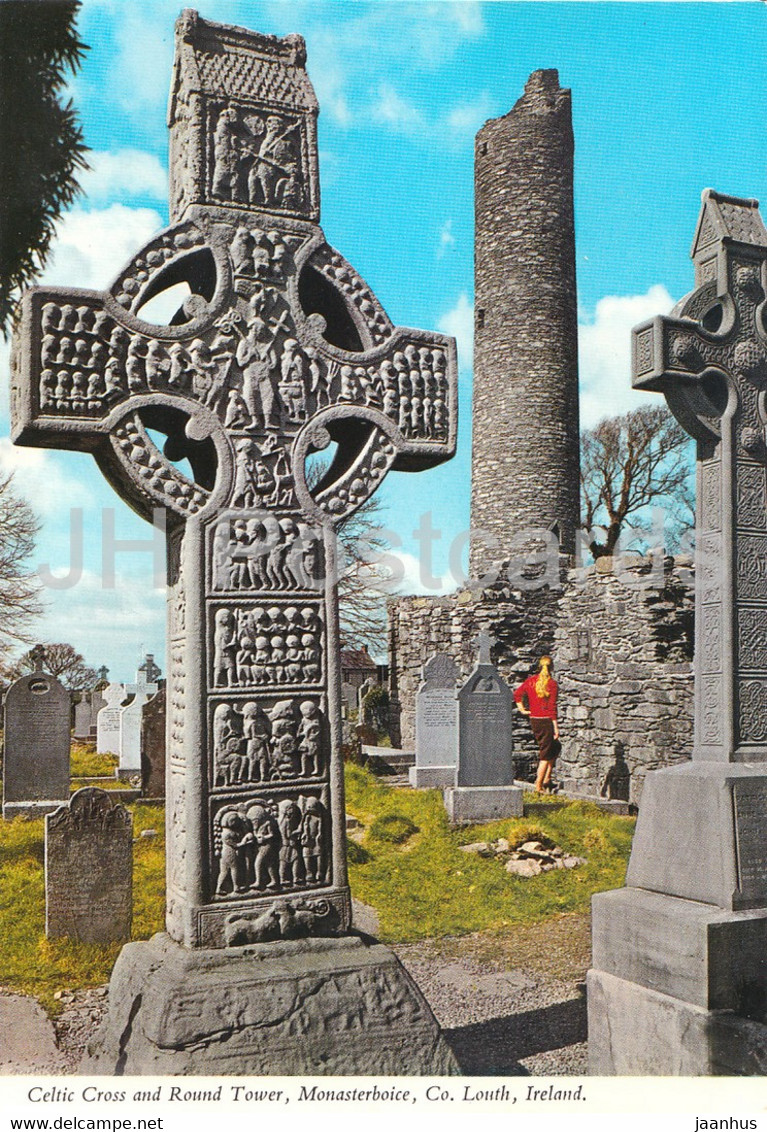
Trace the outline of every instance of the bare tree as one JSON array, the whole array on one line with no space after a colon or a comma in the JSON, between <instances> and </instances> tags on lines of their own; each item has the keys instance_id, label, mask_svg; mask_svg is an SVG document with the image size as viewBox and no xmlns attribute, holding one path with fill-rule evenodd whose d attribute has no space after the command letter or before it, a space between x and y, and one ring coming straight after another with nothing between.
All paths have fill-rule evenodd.
<instances>
[{"instance_id":1,"label":"bare tree","mask_svg":"<svg viewBox=\"0 0 767 1132\"><path fill-rule=\"evenodd\" d=\"M15 490L12 475L0 476L0 645L7 649L15 643L29 642L31 625L43 610L40 595L40 583L37 575L29 570L27 564L34 549L39 523L31 507Z\"/></svg>"},{"instance_id":2,"label":"bare tree","mask_svg":"<svg viewBox=\"0 0 767 1132\"><path fill-rule=\"evenodd\" d=\"M72 645L65 643L48 643L43 646L45 650L45 670L60 680L69 691L82 691L93 688L99 680L99 671L87 665L83 657ZM35 669L34 648L24 653L8 672L7 677L10 682Z\"/></svg>"},{"instance_id":3,"label":"bare tree","mask_svg":"<svg viewBox=\"0 0 767 1132\"><path fill-rule=\"evenodd\" d=\"M589 547L594 558L612 555L622 534L630 528L641 543L642 533L650 530L649 508L661 507L665 510L667 536L671 547L677 544L683 532L694 526L694 497L690 438L664 406L643 406L624 415L606 419L581 434L581 479L582 525L590 535Z\"/></svg>"},{"instance_id":4,"label":"bare tree","mask_svg":"<svg viewBox=\"0 0 767 1132\"><path fill-rule=\"evenodd\" d=\"M358 648L365 644L371 652L386 651L386 591L379 560L389 546L381 531L381 515L384 508L377 496L371 496L353 513L338 524L337 531L340 565L338 582L340 630L342 639L348 647ZM307 483L311 491L321 482L328 471L329 464L320 458L312 461L307 470Z\"/></svg>"}]
</instances>

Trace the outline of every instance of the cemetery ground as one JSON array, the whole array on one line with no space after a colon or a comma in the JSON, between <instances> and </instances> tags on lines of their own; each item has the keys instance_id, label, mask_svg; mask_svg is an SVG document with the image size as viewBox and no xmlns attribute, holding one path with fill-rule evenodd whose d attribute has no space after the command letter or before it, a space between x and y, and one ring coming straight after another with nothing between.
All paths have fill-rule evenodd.
<instances>
[{"instance_id":1,"label":"cemetery ground","mask_svg":"<svg viewBox=\"0 0 767 1132\"><path fill-rule=\"evenodd\" d=\"M606 814L590 803L547 797L526 801L524 817L450 830L440 792L393 788L360 766L346 764L346 810L358 823L349 830L349 871L353 898L365 906L362 926L393 946L429 1001L465 1074L582 1074L586 1067L585 975L590 959L589 903L593 892L622 886L634 827L633 819ZM81 1050L100 1019L105 1001L103 989L121 945L100 946L45 938L43 820L0 822L0 938L2 945L0 1008L9 995L31 996L52 1019L59 1048L47 1071L75 1072ZM134 939L145 939L164 928L164 807L134 803ZM501 858L465 851L462 846L501 838L513 847L531 839L555 844L587 861L576 868L553 870L531 878L509 875ZM72 769L80 780L110 773L115 761L86 747L75 747ZM0 1061L0 1070L20 1072L25 1068Z\"/></svg>"}]
</instances>

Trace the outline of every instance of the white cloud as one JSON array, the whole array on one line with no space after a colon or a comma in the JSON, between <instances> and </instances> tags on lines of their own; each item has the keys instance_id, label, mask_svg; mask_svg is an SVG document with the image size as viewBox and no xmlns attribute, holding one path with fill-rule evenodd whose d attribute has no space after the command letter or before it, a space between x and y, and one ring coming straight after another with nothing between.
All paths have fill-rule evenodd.
<instances>
[{"instance_id":1,"label":"white cloud","mask_svg":"<svg viewBox=\"0 0 767 1132\"><path fill-rule=\"evenodd\" d=\"M382 122L404 132L409 132L415 129L420 129L423 124L423 118L420 110L412 103L403 98L389 82L381 82L378 88L377 99L372 108L372 115L375 120Z\"/></svg>"},{"instance_id":2,"label":"white cloud","mask_svg":"<svg viewBox=\"0 0 767 1132\"><path fill-rule=\"evenodd\" d=\"M121 148L109 151L94 151L88 154L90 169L80 176L81 187L90 202L103 202L116 196L130 199L145 195L164 202L168 194L168 172L155 155L144 151L130 148Z\"/></svg>"},{"instance_id":3,"label":"white cloud","mask_svg":"<svg viewBox=\"0 0 767 1132\"><path fill-rule=\"evenodd\" d=\"M16 446L9 437L0 437L0 472L4 475L13 474L15 483L21 495L29 501L36 513L47 521L60 516L63 508L88 506L92 501L86 486L79 480L64 471L59 460L46 449Z\"/></svg>"},{"instance_id":4,"label":"white cloud","mask_svg":"<svg viewBox=\"0 0 767 1132\"><path fill-rule=\"evenodd\" d=\"M631 387L631 331L634 326L646 319L669 312L674 302L664 286L656 283L643 295L619 296L606 296L597 303L593 320L579 324L580 406L581 426L589 428L605 417L622 414L643 403L658 403L658 394L634 392Z\"/></svg>"},{"instance_id":5,"label":"white cloud","mask_svg":"<svg viewBox=\"0 0 767 1132\"><path fill-rule=\"evenodd\" d=\"M440 241L437 253L437 258L442 258L449 248L453 247L456 243L456 239L452 232L452 228L453 222L451 217L444 224L440 232Z\"/></svg>"},{"instance_id":6,"label":"white cloud","mask_svg":"<svg viewBox=\"0 0 767 1132\"><path fill-rule=\"evenodd\" d=\"M69 642L92 664L108 663L113 680L132 679L138 662L146 652L153 652L161 664L165 649L165 620L166 602L164 590L152 588L151 578L136 581L118 577L115 589L104 588L101 577L94 573L84 570L81 579L70 588L46 591L47 609L36 628L37 635L44 639Z\"/></svg>"},{"instance_id":7,"label":"white cloud","mask_svg":"<svg viewBox=\"0 0 767 1132\"><path fill-rule=\"evenodd\" d=\"M118 273L150 236L163 226L162 218L156 210L144 208L131 208L118 203L104 209L88 209L78 206L67 212L57 226L51 258L40 279L43 284L100 289L107 287Z\"/></svg>"},{"instance_id":8,"label":"white cloud","mask_svg":"<svg viewBox=\"0 0 767 1132\"><path fill-rule=\"evenodd\" d=\"M454 592L457 588L456 580L449 571L438 578L430 577L418 557L402 550L391 552L399 561L402 571L401 581L394 592L404 595L414 594L421 595L442 596ZM426 584L431 581L437 581L437 586Z\"/></svg>"},{"instance_id":9,"label":"white cloud","mask_svg":"<svg viewBox=\"0 0 767 1132\"><path fill-rule=\"evenodd\" d=\"M474 306L469 301L466 293L462 291L455 306L438 321L438 329L456 338L457 342L459 367L462 373L469 372L473 365L474 326Z\"/></svg>"},{"instance_id":10,"label":"white cloud","mask_svg":"<svg viewBox=\"0 0 767 1132\"><path fill-rule=\"evenodd\" d=\"M493 105L489 92L483 91L471 102L458 104L448 111L446 118L447 127L454 134L464 134L469 133L473 136L484 122L493 115Z\"/></svg>"}]
</instances>

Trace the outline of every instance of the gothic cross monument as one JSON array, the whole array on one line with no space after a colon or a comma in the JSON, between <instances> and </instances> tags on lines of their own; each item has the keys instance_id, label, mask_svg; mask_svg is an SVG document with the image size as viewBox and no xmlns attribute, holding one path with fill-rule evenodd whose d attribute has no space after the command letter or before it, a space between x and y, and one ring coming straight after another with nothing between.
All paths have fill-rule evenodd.
<instances>
[{"instance_id":1,"label":"gothic cross monument","mask_svg":"<svg viewBox=\"0 0 767 1132\"><path fill-rule=\"evenodd\" d=\"M594 1073L761 1073L767 1050L765 948L767 944L767 426L767 234L756 201L705 191L693 245L696 287L671 313L638 326L633 333L633 386L663 392L670 409L697 444L695 679L695 731L691 761L646 776L625 889L597 895L593 903L594 969L589 973L590 1071ZM672 956L686 956L681 966Z\"/></svg>"},{"instance_id":2,"label":"gothic cross monument","mask_svg":"<svg viewBox=\"0 0 767 1132\"><path fill-rule=\"evenodd\" d=\"M189 984L189 960L170 960L174 945L235 956L253 944L296 946L303 937L344 937L351 925L345 861L335 526L375 492L388 471L427 468L453 456L456 430L455 341L439 334L395 327L355 269L326 242L320 226L315 94L306 73L304 42L298 35L281 39L208 22L187 9L178 20L170 106L171 224L134 257L107 292L34 288L23 300L12 378L13 437L16 443L89 450L118 493L145 518L164 508L168 534L168 649L167 920L166 963L182 963ZM398 1016L429 1021L428 1009L413 985L399 980L387 958L375 994L409 998ZM296 1070L283 1049L283 1071L344 1071L365 1049L312 1059L294 1038ZM300 1019L285 1019L285 1033L303 1034L329 1006L319 996ZM307 482L306 458L333 445L336 451L318 485ZM180 294L178 312L164 325L152 323L153 298ZM166 1071L175 1072L186 1022L179 1021ZM302 941L300 971L307 977L315 951ZM243 1071L270 1064L251 1050ZM125 1071L145 1072L138 1052ZM336 939L328 955L353 954ZM366 1012L348 1005L350 1027ZM199 1002L216 1001L208 986ZM368 993L360 975L357 999Z\"/></svg>"}]
</instances>

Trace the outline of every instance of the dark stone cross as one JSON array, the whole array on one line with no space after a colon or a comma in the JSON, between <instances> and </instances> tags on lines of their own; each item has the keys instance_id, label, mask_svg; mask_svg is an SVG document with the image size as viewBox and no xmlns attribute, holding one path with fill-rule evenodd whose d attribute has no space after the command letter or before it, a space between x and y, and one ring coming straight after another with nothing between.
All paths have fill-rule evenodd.
<instances>
[{"instance_id":1,"label":"dark stone cross","mask_svg":"<svg viewBox=\"0 0 767 1132\"><path fill-rule=\"evenodd\" d=\"M662 391L672 412L697 443L695 758L728 762L767 761L767 333L764 320L767 279L767 235L756 201L729 197L706 189L692 250L697 286L669 315L638 326L633 333L633 383L636 388Z\"/></svg>"},{"instance_id":2,"label":"dark stone cross","mask_svg":"<svg viewBox=\"0 0 767 1132\"><path fill-rule=\"evenodd\" d=\"M90 451L117 492L146 519L159 507L167 512L169 632L168 669L167 928L172 938L191 947L215 947L302 935L342 933L351 923L345 858L335 526L370 497L390 470L422 470L453 456L456 430L455 341L439 334L395 327L355 269L326 242L320 227L315 95L306 73L303 39L263 36L206 22L187 11L179 21L170 107L171 225L139 251L107 292L36 288L25 295L12 364L13 440L23 444ZM164 326L150 322L151 300L174 287L188 292L174 317ZM336 452L316 486L307 477L306 458L334 443Z\"/></svg>"}]
</instances>

